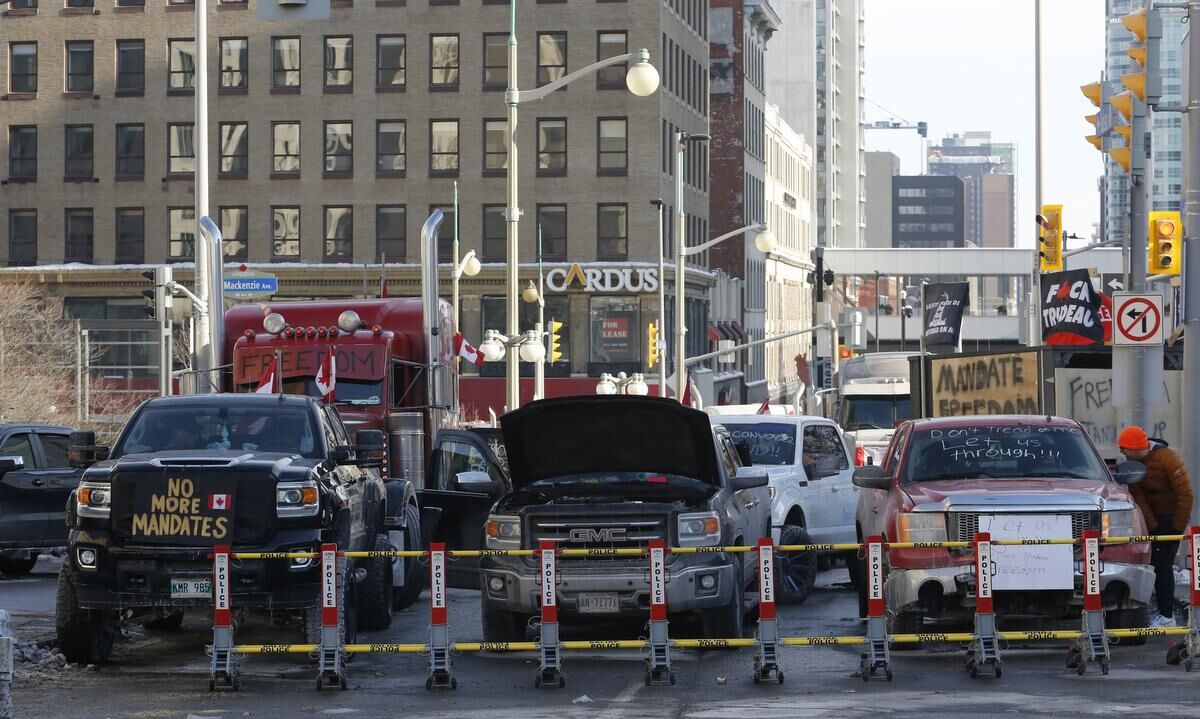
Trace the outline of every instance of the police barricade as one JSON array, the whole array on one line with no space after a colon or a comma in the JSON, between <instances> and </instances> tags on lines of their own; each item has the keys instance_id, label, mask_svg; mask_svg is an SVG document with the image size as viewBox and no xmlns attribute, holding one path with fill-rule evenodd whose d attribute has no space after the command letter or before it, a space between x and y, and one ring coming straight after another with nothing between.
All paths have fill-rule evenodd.
<instances>
[{"instance_id":1,"label":"police barricade","mask_svg":"<svg viewBox=\"0 0 1200 719\"><path fill-rule=\"evenodd\" d=\"M864 682L878 676L894 678L889 646L908 643L957 643L967 645L967 668L971 675L1003 676L999 642L1073 640L1067 665L1083 675L1092 664L1108 674L1109 638L1182 636L1185 640L1168 648L1168 663L1180 663L1191 672L1200 649L1200 527L1190 527L1186 535L1104 538L1090 529L1079 539L994 540L986 533L977 533L971 542L885 542L877 535L860 544L774 545L767 537L747 546L672 548L657 540L642 548L594 549L562 549L547 541L534 550L447 550L443 544L433 544L429 551L338 552L335 545L322 545L320 552L232 553L227 545L214 548L214 617L210 690L218 686L239 689L241 655L298 653L314 655L319 660L317 686L346 686L345 657L357 653L423 654L429 657L426 689L456 689L452 655L473 652L538 652L539 662L534 684L540 687L565 687L562 651L637 650L646 653L646 685L671 685L676 682L671 666L671 649L755 648L753 682L784 681L778 655L779 647L862 646L859 673ZM537 557L540 592L540 633L536 642L451 642L448 618L447 563L455 558L498 555ZM669 553L715 553L757 553L759 576L759 625L756 637L671 639L668 631L666 558ZM322 625L319 644L234 645L229 565L232 559L287 559L320 558ZM774 592L775 558L779 552L859 551L866 564L867 623L865 636L780 637ZM558 629L558 557L646 556L651 601L648 639L561 641ZM350 574L338 571L339 562L384 556L425 559L429 564L430 629L428 643L346 644L344 640L337 582ZM1081 545L1084 605L1080 630L997 631L993 609L994 546ZM1188 622L1181 627L1106 629L1100 595L1101 545L1186 540L1190 575ZM976 575L974 632L888 634L885 583L886 553L893 549L970 549L975 556L971 570Z\"/></svg>"}]
</instances>

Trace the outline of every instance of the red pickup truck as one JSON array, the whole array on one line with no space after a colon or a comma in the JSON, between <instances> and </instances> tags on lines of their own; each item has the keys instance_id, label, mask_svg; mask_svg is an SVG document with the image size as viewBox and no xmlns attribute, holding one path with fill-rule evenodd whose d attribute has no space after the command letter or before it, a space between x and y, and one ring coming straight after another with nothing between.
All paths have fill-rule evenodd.
<instances>
[{"instance_id":1,"label":"red pickup truck","mask_svg":"<svg viewBox=\"0 0 1200 719\"><path fill-rule=\"evenodd\" d=\"M1079 538L1085 529L1100 530L1103 538L1146 535L1145 521L1124 485L1142 480L1145 467L1130 461L1110 471L1081 426L1073 420L1050 417L999 415L911 420L900 425L881 464L859 467L852 482L860 488L856 518L858 538L881 535L885 542L971 541L977 531L990 532L992 539ZM974 611L975 585L972 549L918 548L885 551L885 599L891 632L919 633L926 619L965 619ZM993 580L998 616L1077 617L1082 605L1079 548L1065 545L994 546L997 573ZM1126 543L1102 548L1101 587L1110 628L1143 627L1154 580L1148 543ZM866 613L865 584L856 570L861 615Z\"/></svg>"}]
</instances>

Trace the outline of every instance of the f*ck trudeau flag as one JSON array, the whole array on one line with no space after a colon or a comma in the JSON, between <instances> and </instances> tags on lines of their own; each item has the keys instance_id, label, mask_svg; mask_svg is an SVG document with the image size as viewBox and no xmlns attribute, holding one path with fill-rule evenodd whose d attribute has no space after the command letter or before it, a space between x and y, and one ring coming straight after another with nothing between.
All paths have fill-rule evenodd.
<instances>
[{"instance_id":1,"label":"f*ck trudeau flag","mask_svg":"<svg viewBox=\"0 0 1200 719\"><path fill-rule=\"evenodd\" d=\"M1041 275L1041 317L1042 339L1044 345L1089 345L1104 343L1104 329L1101 316L1101 298L1093 287L1089 271L1085 268Z\"/></svg>"}]
</instances>

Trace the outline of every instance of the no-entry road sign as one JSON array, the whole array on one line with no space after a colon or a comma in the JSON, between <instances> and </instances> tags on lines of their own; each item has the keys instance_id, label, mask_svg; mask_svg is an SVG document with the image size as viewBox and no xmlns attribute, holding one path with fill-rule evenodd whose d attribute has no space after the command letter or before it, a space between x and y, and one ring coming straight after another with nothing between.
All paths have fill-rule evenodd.
<instances>
[{"instance_id":1,"label":"no-entry road sign","mask_svg":"<svg viewBox=\"0 0 1200 719\"><path fill-rule=\"evenodd\" d=\"M1117 345L1146 345L1161 344L1163 340L1163 299L1161 295L1118 292L1113 294L1113 342Z\"/></svg>"}]
</instances>

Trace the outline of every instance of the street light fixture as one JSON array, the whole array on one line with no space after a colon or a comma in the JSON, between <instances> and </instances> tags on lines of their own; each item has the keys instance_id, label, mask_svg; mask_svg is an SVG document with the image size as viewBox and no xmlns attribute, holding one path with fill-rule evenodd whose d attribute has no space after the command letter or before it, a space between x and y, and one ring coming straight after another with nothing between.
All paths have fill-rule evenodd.
<instances>
[{"instance_id":1,"label":"street light fixture","mask_svg":"<svg viewBox=\"0 0 1200 719\"><path fill-rule=\"evenodd\" d=\"M531 280L523 291L522 294L522 299L528 304L533 304L538 302L540 295L537 288Z\"/></svg>"},{"instance_id":2,"label":"street light fixture","mask_svg":"<svg viewBox=\"0 0 1200 719\"><path fill-rule=\"evenodd\" d=\"M609 66L632 61L627 71L626 84L630 92L639 97L649 96L657 90L660 80L658 71L649 61L649 51L645 49L608 58L567 74L555 81L534 89L521 91L517 89L518 66L518 43L516 33L516 0L510 0L510 30L508 40L508 86L506 90L508 154L507 159L507 205L505 209L507 262L506 284L507 288L507 334L515 337L519 331L518 305L519 286L519 224L521 213L518 201L518 176L517 113L519 104L541 99L574 81ZM518 408L520 403L518 358L510 355L506 369L506 406L510 411Z\"/></svg>"},{"instance_id":3,"label":"street light fixture","mask_svg":"<svg viewBox=\"0 0 1200 719\"><path fill-rule=\"evenodd\" d=\"M634 373L627 376L625 372L621 372L614 376L607 372L601 374L600 380L596 387L596 395L611 395L622 394L638 396L646 396L650 391L642 373Z\"/></svg>"}]
</instances>

